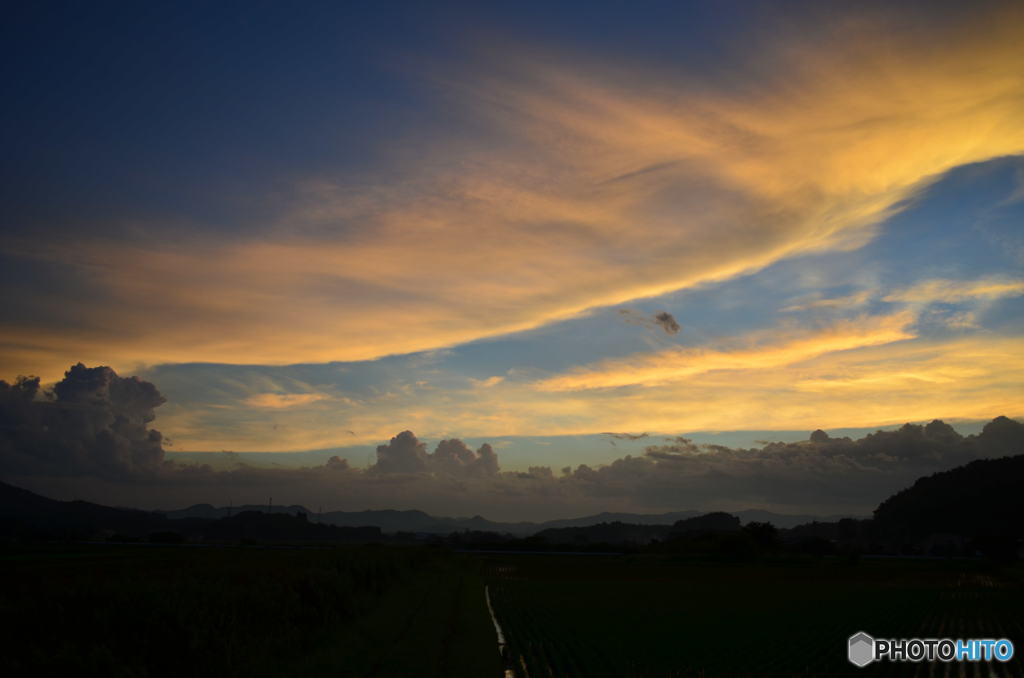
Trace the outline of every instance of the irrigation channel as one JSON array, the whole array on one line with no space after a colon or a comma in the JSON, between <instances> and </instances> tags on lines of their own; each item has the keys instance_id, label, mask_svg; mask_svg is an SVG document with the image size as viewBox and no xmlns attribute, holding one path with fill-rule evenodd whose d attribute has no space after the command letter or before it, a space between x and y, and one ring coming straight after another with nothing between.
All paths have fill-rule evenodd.
<instances>
[{"instance_id":1,"label":"irrigation channel","mask_svg":"<svg viewBox=\"0 0 1024 678\"><path fill-rule=\"evenodd\" d=\"M491 601L489 590L489 586L485 585L485 599L490 616L496 632L497 641L499 654L502 658L504 666L504 674L505 678L515 678L515 671L510 667L511 660L504 634L495 614Z\"/></svg>"}]
</instances>

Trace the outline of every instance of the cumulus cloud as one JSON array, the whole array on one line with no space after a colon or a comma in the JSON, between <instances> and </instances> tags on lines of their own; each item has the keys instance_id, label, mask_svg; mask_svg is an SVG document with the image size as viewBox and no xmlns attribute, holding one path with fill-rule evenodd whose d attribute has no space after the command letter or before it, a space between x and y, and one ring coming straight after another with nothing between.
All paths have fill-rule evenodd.
<instances>
[{"instance_id":1,"label":"cumulus cloud","mask_svg":"<svg viewBox=\"0 0 1024 678\"><path fill-rule=\"evenodd\" d=\"M124 476L136 473L152 473L160 470L164 456L161 433L147 427L155 418L155 409L166 401L154 385L134 377L120 377L109 367L89 368L79 362L68 370L63 379L47 391L41 390L39 378L21 378L12 385L0 380L0 467L6 473Z\"/></svg>"},{"instance_id":2,"label":"cumulus cloud","mask_svg":"<svg viewBox=\"0 0 1024 678\"><path fill-rule=\"evenodd\" d=\"M160 434L149 427L163 398L155 386L139 379L119 377L112 369L78 364L68 370L63 381L46 391L37 378L0 383L0 470L5 480L51 495L150 508L172 507L233 497L236 502L261 503L270 495L294 503L320 504L333 509L416 508L442 515L482 514L499 519L545 519L612 510L648 511L761 508L794 512L868 512L881 500L922 476L979 458L1017 453L1024 449L1024 425L1001 416L988 424L980 435L963 437L946 423L912 424L852 441L817 429L801 443L767 443L751 450L698 444L687 438L667 436L637 456L628 455L603 465L584 464L555 471L538 463L525 472L501 471L497 454L489 443L473 450L456 437L440 441L432 453L412 431L403 431L378 447L376 463L362 470L335 456L320 466L294 469L254 468L239 462L224 470L164 462ZM609 434L610 439L644 439L644 434Z\"/></svg>"},{"instance_id":3,"label":"cumulus cloud","mask_svg":"<svg viewBox=\"0 0 1024 678\"><path fill-rule=\"evenodd\" d=\"M349 471L351 468L347 460L336 456L331 456L325 464L325 469L329 471Z\"/></svg>"},{"instance_id":4,"label":"cumulus cloud","mask_svg":"<svg viewBox=\"0 0 1024 678\"><path fill-rule=\"evenodd\" d=\"M377 462L373 468L378 472L385 473L414 473L426 471L428 463L428 454L426 450L426 443L420 442L411 431L403 431L396 436L386 445L379 445L376 450L377 456Z\"/></svg>"},{"instance_id":5,"label":"cumulus cloud","mask_svg":"<svg viewBox=\"0 0 1024 678\"><path fill-rule=\"evenodd\" d=\"M880 431L857 440L830 437L822 430L814 431L808 440L800 443L770 443L756 449L735 449L722 446L699 446L684 438L646 448L645 457L620 459L589 474L590 481L609 483L624 477L640 478L655 485L674 481L675 491L685 489L707 496L707 491L696 486L705 482L722 496L771 498L772 502L820 502L826 494L846 502L891 491L922 476L985 456L998 456L1008 447L998 434L1008 420L1001 418L988 425L981 436L964 438L946 423L936 420L924 426L907 424L895 431ZM1024 432L1016 428L1015 439L1017 445L1024 444Z\"/></svg>"},{"instance_id":6,"label":"cumulus cloud","mask_svg":"<svg viewBox=\"0 0 1024 678\"><path fill-rule=\"evenodd\" d=\"M428 453L426 443L422 442L410 431L404 431L391 439L387 445L377 446L377 462L370 470L379 473L404 473L409 474L429 472L457 476L484 476L493 475L499 472L498 456L490 444L484 444L474 452L460 439L447 439L439 442L433 454Z\"/></svg>"}]
</instances>

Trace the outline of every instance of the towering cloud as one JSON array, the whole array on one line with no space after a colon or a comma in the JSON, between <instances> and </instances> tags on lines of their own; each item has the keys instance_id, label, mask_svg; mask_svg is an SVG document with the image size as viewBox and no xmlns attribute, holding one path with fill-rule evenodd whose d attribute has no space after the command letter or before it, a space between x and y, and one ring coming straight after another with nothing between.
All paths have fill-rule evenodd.
<instances>
[{"instance_id":1,"label":"towering cloud","mask_svg":"<svg viewBox=\"0 0 1024 678\"><path fill-rule=\"evenodd\" d=\"M432 455L426 451L426 443L420 442L412 431L404 431L391 439L387 445L377 446L377 462L370 470L379 473L412 473L429 472L453 476L482 477L494 475L500 472L497 455L491 446L485 443L475 452L459 439L448 439L440 441Z\"/></svg>"},{"instance_id":2,"label":"towering cloud","mask_svg":"<svg viewBox=\"0 0 1024 678\"><path fill-rule=\"evenodd\" d=\"M154 385L134 377L120 377L109 367L89 368L79 362L70 368L50 392L41 391L39 379L21 378L12 385L0 380L0 467L6 473L120 476L158 471L163 463L162 437L159 431L147 428L155 417L154 409L166 401Z\"/></svg>"},{"instance_id":3,"label":"towering cloud","mask_svg":"<svg viewBox=\"0 0 1024 678\"><path fill-rule=\"evenodd\" d=\"M413 432L407 430L400 433L391 439L387 445L379 445L376 450L377 456L377 462L373 470L383 473L414 473L425 471L428 465L428 454L426 450L426 443L420 442Z\"/></svg>"}]
</instances>

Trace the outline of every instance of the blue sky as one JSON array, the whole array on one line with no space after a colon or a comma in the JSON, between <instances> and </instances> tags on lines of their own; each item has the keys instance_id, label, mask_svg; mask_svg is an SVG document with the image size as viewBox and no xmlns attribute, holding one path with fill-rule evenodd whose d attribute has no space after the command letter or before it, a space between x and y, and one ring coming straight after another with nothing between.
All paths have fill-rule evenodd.
<instances>
[{"instance_id":1,"label":"blue sky","mask_svg":"<svg viewBox=\"0 0 1024 678\"><path fill-rule=\"evenodd\" d=\"M609 462L623 452L600 433L736 432L728 444L750 444L768 430L784 440L815 428L867 430L940 417L969 427L997 415L1024 416L1022 342L1024 299L1024 89L1020 64L1021 14L1012 4L756 3L118 3L27 3L9 11L4 30L0 251L4 309L0 317L0 378L36 373L51 383L78 360L153 381L168 400L156 413L172 452L334 450L363 466L377 444L408 428L424 438L498 442L505 468ZM672 334L654 320L668 312L681 328Z\"/></svg>"},{"instance_id":2,"label":"blue sky","mask_svg":"<svg viewBox=\"0 0 1024 678\"><path fill-rule=\"evenodd\" d=\"M471 397L473 383L510 372L530 381L602 359L676 346L715 346L718 341L778 323L779 317L801 323L822 322L821 314L848 315L851 310L814 308L785 312L781 309L822 298L844 298L864 291L908 288L922 278L963 280L984 277L1019 278L1022 242L1019 225L1024 219L1024 202L1012 199L1020 192L1024 163L1011 157L954 171L916 198L912 206L884 223L877 238L852 252L824 253L780 262L758 272L721 283L606 308L534 330L432 352L362 362L287 366L168 365L150 369L143 376L159 384L171 402L164 409L206 411L210 404L225 408L207 419L211 430L224 426L222 449L235 449L228 443L257 418L284 431L298 415L292 408L254 413L241 403L253 393L330 393L332 398L309 406L320 408L326 430L335 429L337 444L313 457L298 455L289 463L298 464L336 453L361 466L373 461L374 444L345 445L350 429L342 430L346 407L337 405L337 398L366 399L409 391L409 399L430 398L437 388L449 392L447 398ZM599 434L547 436L542 429L523 436L466 436L461 431L441 428L428 421L414 428L432 440L461 435L472 445L497 444L508 467L520 468L543 463L606 463L629 452L640 454L652 438L614 443ZM979 306L973 301L934 304L917 323L921 338L955 337L979 333L1021 333L1022 297L1006 296ZM808 429L781 430L768 426L760 430L706 431L677 428L633 433L685 434L698 442L748 447L760 440L796 441L806 438ZM646 318L666 309L683 325L678 335L668 335L660 328L629 323L619 312L626 309ZM837 422L821 422L836 435L858 435L899 424L898 418L846 429ZM978 431L977 418L958 419L954 410L938 412L965 434ZM972 311L979 328L950 327L948 317ZM890 304L876 299L864 305L882 314ZM275 457L273 463L288 463L288 459ZM257 464L271 457L253 457Z\"/></svg>"}]
</instances>

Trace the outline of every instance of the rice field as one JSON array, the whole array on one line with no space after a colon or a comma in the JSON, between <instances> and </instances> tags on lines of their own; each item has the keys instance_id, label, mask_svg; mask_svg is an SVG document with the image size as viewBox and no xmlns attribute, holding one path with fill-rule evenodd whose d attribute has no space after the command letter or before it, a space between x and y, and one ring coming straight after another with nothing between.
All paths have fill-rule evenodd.
<instances>
[{"instance_id":1,"label":"rice field","mask_svg":"<svg viewBox=\"0 0 1024 678\"><path fill-rule=\"evenodd\" d=\"M0 553L5 586L0 589L0 608L9 624L0 638L0 675L207 676L275 676L353 678L428 676L439 678L601 676L697 677L891 675L948 676L1024 676L1019 655L1009 664L876 664L858 670L846 661L846 640L859 630L877 637L1008 637L1024 652L1022 568L963 561L923 561L811 559L753 563L726 563L653 555L593 556L466 555L426 548L362 547L300 550L285 549L59 546Z\"/></svg>"},{"instance_id":2,"label":"rice field","mask_svg":"<svg viewBox=\"0 0 1024 678\"><path fill-rule=\"evenodd\" d=\"M889 675L947 676L1024 676L1020 654L1024 649L1022 570L962 561L859 561L822 560L729 564L646 557L572 558L516 556L489 559L486 570L490 596L508 644L508 669L516 676L539 678L547 676L692 677ZM874 663L860 670L847 662L845 645L850 635L863 630L877 638L1005 637L1014 641L1018 652L1010 663Z\"/></svg>"},{"instance_id":3,"label":"rice field","mask_svg":"<svg viewBox=\"0 0 1024 678\"><path fill-rule=\"evenodd\" d=\"M5 575L0 600L6 631L0 635L0 676L95 675L110 678L205 676L220 678L263 676L354 678L408 677L471 678L502 673L483 596L480 561L430 549L361 547L320 549L202 548L56 545L49 547L0 551L0 570Z\"/></svg>"}]
</instances>

